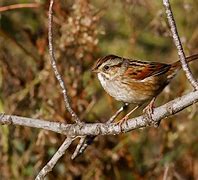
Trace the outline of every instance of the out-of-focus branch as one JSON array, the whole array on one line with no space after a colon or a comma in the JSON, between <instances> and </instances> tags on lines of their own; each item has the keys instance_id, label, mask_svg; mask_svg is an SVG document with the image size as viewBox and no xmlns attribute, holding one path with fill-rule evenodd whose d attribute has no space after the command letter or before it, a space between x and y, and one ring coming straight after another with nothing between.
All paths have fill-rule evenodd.
<instances>
[{"instance_id":1,"label":"out-of-focus branch","mask_svg":"<svg viewBox=\"0 0 198 180\"><path fill-rule=\"evenodd\" d=\"M4 38L6 38L5 41L7 41L7 39L10 41L15 45L16 45L16 47L20 48L26 55L30 57L35 61L37 62L38 61L38 57L31 52L27 49L22 44L18 42L14 36L8 33L1 28L0 29L0 36Z\"/></svg>"},{"instance_id":2,"label":"out-of-focus branch","mask_svg":"<svg viewBox=\"0 0 198 180\"><path fill-rule=\"evenodd\" d=\"M4 12L5 11L18 9L27 8L37 8L41 5L38 3L28 3L24 4L15 4L6 6L0 7L0 12Z\"/></svg>"},{"instance_id":3,"label":"out-of-focus branch","mask_svg":"<svg viewBox=\"0 0 198 180\"><path fill-rule=\"evenodd\" d=\"M174 42L177 48L180 61L181 61L182 67L185 73L187 78L191 84L194 88L194 89L198 90L198 83L194 78L190 69L185 58L185 56L181 41L178 34L177 28L172 11L171 6L169 0L163 0L164 8L165 6L168 21L171 28L171 30Z\"/></svg>"},{"instance_id":4,"label":"out-of-focus branch","mask_svg":"<svg viewBox=\"0 0 198 180\"><path fill-rule=\"evenodd\" d=\"M49 47L49 51L51 63L53 70L62 90L63 95L66 108L69 112L76 123L80 123L80 119L71 107L67 93L67 90L64 82L60 74L56 65L56 59L54 54L53 39L53 35L52 31L53 27L52 24L53 20L53 16L52 13L53 13L52 9L54 1L52 0L50 0L50 3L48 17L48 31Z\"/></svg>"},{"instance_id":5,"label":"out-of-focus branch","mask_svg":"<svg viewBox=\"0 0 198 180\"><path fill-rule=\"evenodd\" d=\"M148 117L144 115L130 119L123 123L121 129L118 124L114 123L83 123L68 124L56 122L51 122L43 120L27 118L23 117L6 115L2 114L0 118L0 124L9 124L25 126L29 127L40 128L53 131L62 134L72 137L75 136L98 135L106 135L119 134L123 132L126 132L143 127L149 126L150 124ZM181 97L175 99L157 108L155 108L152 117L153 121L157 122L180 111L197 102L198 102L198 91L194 91L196 92L191 92Z\"/></svg>"},{"instance_id":6,"label":"out-of-focus branch","mask_svg":"<svg viewBox=\"0 0 198 180\"><path fill-rule=\"evenodd\" d=\"M65 153L65 152L68 148L75 138L73 138L67 137L60 147L56 152L49 162L44 166L37 176L35 180L40 180L44 179L44 178L47 174L48 173L51 171L52 171L53 167L55 166L57 162Z\"/></svg>"}]
</instances>

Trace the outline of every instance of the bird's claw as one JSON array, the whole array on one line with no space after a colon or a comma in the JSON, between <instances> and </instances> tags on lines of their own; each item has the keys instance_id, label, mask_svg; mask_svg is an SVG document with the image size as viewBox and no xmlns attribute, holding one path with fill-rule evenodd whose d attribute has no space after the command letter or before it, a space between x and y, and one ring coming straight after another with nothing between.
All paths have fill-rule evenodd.
<instances>
[{"instance_id":1,"label":"bird's claw","mask_svg":"<svg viewBox=\"0 0 198 180\"><path fill-rule=\"evenodd\" d=\"M160 121L158 122L154 121L152 117L152 115L154 111L154 103L152 100L150 104L147 104L149 105L145 107L143 111L143 114L144 112L149 120L149 124L151 124L155 127L157 127L155 128L159 127L160 123Z\"/></svg>"},{"instance_id":2,"label":"bird's claw","mask_svg":"<svg viewBox=\"0 0 198 180\"><path fill-rule=\"evenodd\" d=\"M116 121L116 126L117 124L120 128L122 132L123 130L122 126L123 124L124 123L129 119L129 116L127 115L125 116L120 120L117 122Z\"/></svg>"}]
</instances>

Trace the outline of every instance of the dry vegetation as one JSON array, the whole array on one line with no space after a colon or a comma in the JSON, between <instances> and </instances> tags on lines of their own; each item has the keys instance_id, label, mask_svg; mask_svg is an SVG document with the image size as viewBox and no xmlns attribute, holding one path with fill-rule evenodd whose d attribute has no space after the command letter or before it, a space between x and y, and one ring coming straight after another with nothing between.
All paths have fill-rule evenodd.
<instances>
[{"instance_id":1,"label":"dry vegetation","mask_svg":"<svg viewBox=\"0 0 198 180\"><path fill-rule=\"evenodd\" d=\"M163 6L161 1L147 0L127 0L93 1L83 0L55 1L54 10L54 30L55 36L54 41L58 67L60 72L64 77L71 98L72 106L79 116L86 122L92 122L98 119L103 123L121 105L105 94L95 77L90 72L91 67L97 58L111 53L123 56L162 62L174 62L177 58L177 53L166 20ZM161 123L160 128L147 128L116 136L98 137L93 145L89 147L83 155L74 160L69 159L76 145L71 146L66 154L58 163L49 175L49 179L162 179L166 171L171 179L198 179L198 119L197 106L194 105ZM0 16L0 112L18 115L45 119L71 123L70 115L66 112L60 89L50 65L47 41L47 19L48 1L42 0L39 7L33 8L25 8L3 11ZM65 136L42 130L11 126L0 126L0 179L33 179L40 169L51 157L63 141ZM173 9L184 48L187 55L198 52L198 1L194 0L183 1L177 0L173 2ZM157 104L162 104L173 98L189 92L191 88L182 71L158 99ZM15 0L10 1L2 0L0 6L23 2L31 3L27 0L23 1ZM193 66L193 71L196 77L198 76L198 67L196 61ZM134 116L142 112L138 111Z\"/></svg>"}]
</instances>

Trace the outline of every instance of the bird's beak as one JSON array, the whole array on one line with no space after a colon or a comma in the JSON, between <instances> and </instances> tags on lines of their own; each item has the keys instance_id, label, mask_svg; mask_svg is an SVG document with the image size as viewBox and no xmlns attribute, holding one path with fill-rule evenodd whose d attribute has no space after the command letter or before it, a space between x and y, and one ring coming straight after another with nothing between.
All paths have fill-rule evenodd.
<instances>
[{"instance_id":1,"label":"bird's beak","mask_svg":"<svg viewBox=\"0 0 198 180\"><path fill-rule=\"evenodd\" d=\"M95 67L94 67L90 70L94 73L98 73L99 72L97 68Z\"/></svg>"}]
</instances>

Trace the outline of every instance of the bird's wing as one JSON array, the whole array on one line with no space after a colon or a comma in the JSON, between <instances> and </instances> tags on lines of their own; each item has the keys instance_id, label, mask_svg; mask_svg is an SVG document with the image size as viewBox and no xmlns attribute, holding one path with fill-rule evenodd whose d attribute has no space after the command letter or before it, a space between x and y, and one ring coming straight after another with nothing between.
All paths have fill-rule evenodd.
<instances>
[{"instance_id":1,"label":"bird's wing","mask_svg":"<svg viewBox=\"0 0 198 180\"><path fill-rule=\"evenodd\" d=\"M157 76L166 73L171 67L171 65L162 63L155 62L143 61L130 60L129 62L128 60L128 67L126 71L125 70L125 75L129 77L133 77L131 78L137 80L142 80L151 76Z\"/></svg>"}]
</instances>

